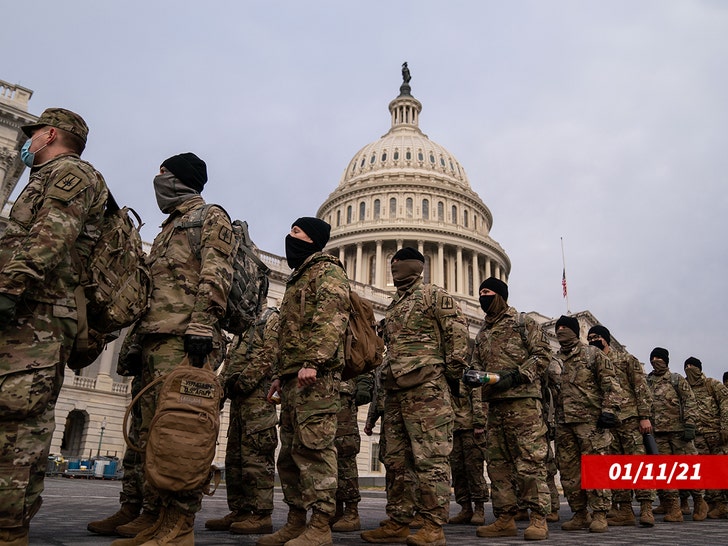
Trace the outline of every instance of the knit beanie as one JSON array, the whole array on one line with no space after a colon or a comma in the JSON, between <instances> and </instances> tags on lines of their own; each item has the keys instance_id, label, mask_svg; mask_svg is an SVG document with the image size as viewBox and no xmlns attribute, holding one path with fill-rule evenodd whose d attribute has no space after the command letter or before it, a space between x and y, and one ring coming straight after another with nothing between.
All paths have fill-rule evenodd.
<instances>
[{"instance_id":1,"label":"knit beanie","mask_svg":"<svg viewBox=\"0 0 728 546\"><path fill-rule=\"evenodd\" d=\"M206 166L205 162L198 157L194 153L188 152L173 156L164 161L161 166L165 168L184 184L190 188L200 193L208 180Z\"/></svg>"},{"instance_id":2,"label":"knit beanie","mask_svg":"<svg viewBox=\"0 0 728 546\"><path fill-rule=\"evenodd\" d=\"M327 222L314 217L301 217L294 221L291 227L296 226L303 230L308 237L312 240L314 245L317 249L319 251L323 250L329 240L331 227Z\"/></svg>"},{"instance_id":3,"label":"knit beanie","mask_svg":"<svg viewBox=\"0 0 728 546\"><path fill-rule=\"evenodd\" d=\"M695 366L696 367L702 371L702 362L698 359L692 356L685 360L684 367L686 367L689 365Z\"/></svg>"},{"instance_id":4,"label":"knit beanie","mask_svg":"<svg viewBox=\"0 0 728 546\"><path fill-rule=\"evenodd\" d=\"M564 326L570 329L579 337L580 333L580 327L577 319L570 316L566 316L562 315L557 321L555 325L555 330L558 331L559 326Z\"/></svg>"},{"instance_id":5,"label":"knit beanie","mask_svg":"<svg viewBox=\"0 0 728 546\"><path fill-rule=\"evenodd\" d=\"M494 292L502 297L504 301L508 301L508 287L506 283L494 277L489 277L480 284L479 290L488 289Z\"/></svg>"},{"instance_id":6,"label":"knit beanie","mask_svg":"<svg viewBox=\"0 0 728 546\"><path fill-rule=\"evenodd\" d=\"M395 253L391 260L392 262L396 260L401 261L410 259L414 259L424 263L426 258L416 249L412 247L404 247Z\"/></svg>"},{"instance_id":7,"label":"knit beanie","mask_svg":"<svg viewBox=\"0 0 728 546\"><path fill-rule=\"evenodd\" d=\"M594 334L600 336L606 341L608 346L611 342L611 335L608 329L601 325L592 326L588 332L588 335Z\"/></svg>"},{"instance_id":8,"label":"knit beanie","mask_svg":"<svg viewBox=\"0 0 728 546\"><path fill-rule=\"evenodd\" d=\"M667 349L659 347L655 347L650 354L650 361L654 357L660 358L667 364L669 364L669 353Z\"/></svg>"}]
</instances>

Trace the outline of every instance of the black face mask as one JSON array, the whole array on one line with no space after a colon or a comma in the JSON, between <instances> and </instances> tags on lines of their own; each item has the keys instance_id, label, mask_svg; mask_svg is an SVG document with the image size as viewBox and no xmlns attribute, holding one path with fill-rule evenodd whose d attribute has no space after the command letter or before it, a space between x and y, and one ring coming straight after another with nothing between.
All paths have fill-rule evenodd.
<instances>
[{"instance_id":1,"label":"black face mask","mask_svg":"<svg viewBox=\"0 0 728 546\"><path fill-rule=\"evenodd\" d=\"M594 346L598 348L603 351L605 347L603 341L600 339L595 340L589 341L589 345Z\"/></svg>"},{"instance_id":2,"label":"black face mask","mask_svg":"<svg viewBox=\"0 0 728 546\"><path fill-rule=\"evenodd\" d=\"M495 299L496 295L491 295L487 296L480 296L479 299L480 305L483 310L487 315L488 311L488 310Z\"/></svg>"},{"instance_id":3,"label":"black face mask","mask_svg":"<svg viewBox=\"0 0 728 546\"><path fill-rule=\"evenodd\" d=\"M296 269L311 255L318 251L315 245L297 238L287 235L285 239L285 247L287 262L291 269Z\"/></svg>"}]
</instances>

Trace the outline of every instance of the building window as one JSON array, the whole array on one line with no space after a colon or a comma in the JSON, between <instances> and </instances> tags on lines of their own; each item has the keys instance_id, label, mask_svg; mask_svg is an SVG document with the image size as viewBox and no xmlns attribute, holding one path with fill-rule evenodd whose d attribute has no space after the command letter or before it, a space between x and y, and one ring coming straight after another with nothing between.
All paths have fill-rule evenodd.
<instances>
[{"instance_id":1,"label":"building window","mask_svg":"<svg viewBox=\"0 0 728 546\"><path fill-rule=\"evenodd\" d=\"M426 283L430 283L432 282L431 275L431 257L425 254L425 262L423 270L423 274L424 282Z\"/></svg>"},{"instance_id":2,"label":"building window","mask_svg":"<svg viewBox=\"0 0 728 546\"><path fill-rule=\"evenodd\" d=\"M368 277L368 284L373 285L375 284L376 276L376 256L372 256L369 258Z\"/></svg>"},{"instance_id":3,"label":"building window","mask_svg":"<svg viewBox=\"0 0 728 546\"><path fill-rule=\"evenodd\" d=\"M396 198L390 198L389 207L389 218L393 219L396 218L397 207L397 203Z\"/></svg>"},{"instance_id":4,"label":"building window","mask_svg":"<svg viewBox=\"0 0 728 546\"><path fill-rule=\"evenodd\" d=\"M454 205L453 204L451 211L451 219L453 224L457 224L457 219L458 221L457 214L457 207Z\"/></svg>"},{"instance_id":5,"label":"building window","mask_svg":"<svg viewBox=\"0 0 728 546\"><path fill-rule=\"evenodd\" d=\"M373 164L374 164L375 160L376 160L376 156L375 153L373 153L370 159L370 163Z\"/></svg>"},{"instance_id":6,"label":"building window","mask_svg":"<svg viewBox=\"0 0 728 546\"><path fill-rule=\"evenodd\" d=\"M350 224L352 221L352 207L350 204L347 208L347 224Z\"/></svg>"},{"instance_id":7,"label":"building window","mask_svg":"<svg viewBox=\"0 0 728 546\"><path fill-rule=\"evenodd\" d=\"M431 152L430 151L429 158L430 162L433 164L435 164L435 157L433 153Z\"/></svg>"},{"instance_id":8,"label":"building window","mask_svg":"<svg viewBox=\"0 0 728 546\"><path fill-rule=\"evenodd\" d=\"M375 199L374 203L373 214L374 219L377 220L380 218L380 209L381 205L379 199Z\"/></svg>"},{"instance_id":9,"label":"building window","mask_svg":"<svg viewBox=\"0 0 728 546\"><path fill-rule=\"evenodd\" d=\"M423 199L422 204L422 218L425 220L429 220L429 200L427 199Z\"/></svg>"},{"instance_id":10,"label":"building window","mask_svg":"<svg viewBox=\"0 0 728 546\"><path fill-rule=\"evenodd\" d=\"M409 197L406 200L406 217L409 218L413 218L413 199Z\"/></svg>"},{"instance_id":11,"label":"building window","mask_svg":"<svg viewBox=\"0 0 728 546\"><path fill-rule=\"evenodd\" d=\"M469 222L468 220L469 214L467 209L466 208L463 212L463 223L464 227L468 227Z\"/></svg>"},{"instance_id":12,"label":"building window","mask_svg":"<svg viewBox=\"0 0 728 546\"><path fill-rule=\"evenodd\" d=\"M387 158L387 154L386 150L382 152L381 159L382 162L386 162Z\"/></svg>"},{"instance_id":13,"label":"building window","mask_svg":"<svg viewBox=\"0 0 728 546\"><path fill-rule=\"evenodd\" d=\"M370 471L377 472L381 471L381 462L379 459L379 451L380 453L379 443L372 443L371 448L371 458Z\"/></svg>"},{"instance_id":14,"label":"building window","mask_svg":"<svg viewBox=\"0 0 728 546\"><path fill-rule=\"evenodd\" d=\"M365 202L362 201L359 206L359 220L360 222L365 220L365 211L366 209Z\"/></svg>"},{"instance_id":15,"label":"building window","mask_svg":"<svg viewBox=\"0 0 728 546\"><path fill-rule=\"evenodd\" d=\"M341 210L337 210L336 221L336 225L338 228L341 224Z\"/></svg>"},{"instance_id":16,"label":"building window","mask_svg":"<svg viewBox=\"0 0 728 546\"><path fill-rule=\"evenodd\" d=\"M408 149L406 152L405 159L407 160L411 160L412 156L411 151Z\"/></svg>"},{"instance_id":17,"label":"building window","mask_svg":"<svg viewBox=\"0 0 728 546\"><path fill-rule=\"evenodd\" d=\"M441 201L439 201L437 207L437 220L443 223L444 219L444 203Z\"/></svg>"},{"instance_id":18,"label":"building window","mask_svg":"<svg viewBox=\"0 0 728 546\"><path fill-rule=\"evenodd\" d=\"M474 280L473 269L472 264L468 264L467 269L467 282L468 288L467 293L474 296L475 295L474 290Z\"/></svg>"},{"instance_id":19,"label":"building window","mask_svg":"<svg viewBox=\"0 0 728 546\"><path fill-rule=\"evenodd\" d=\"M424 162L424 156L422 152L423 151L418 151L418 161L422 162L423 160Z\"/></svg>"},{"instance_id":20,"label":"building window","mask_svg":"<svg viewBox=\"0 0 728 546\"><path fill-rule=\"evenodd\" d=\"M397 150L394 151L393 159L396 161L399 159L399 151Z\"/></svg>"}]
</instances>

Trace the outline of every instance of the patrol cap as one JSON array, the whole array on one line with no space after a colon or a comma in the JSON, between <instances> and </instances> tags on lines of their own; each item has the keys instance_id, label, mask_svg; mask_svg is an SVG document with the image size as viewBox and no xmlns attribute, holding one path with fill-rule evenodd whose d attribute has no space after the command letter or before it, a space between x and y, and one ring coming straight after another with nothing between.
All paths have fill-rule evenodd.
<instances>
[{"instance_id":1,"label":"patrol cap","mask_svg":"<svg viewBox=\"0 0 728 546\"><path fill-rule=\"evenodd\" d=\"M86 123L81 116L69 110L61 108L47 108L35 123L20 127L26 136L30 137L35 130L41 127L49 126L61 129L77 136L86 144L89 129Z\"/></svg>"}]
</instances>

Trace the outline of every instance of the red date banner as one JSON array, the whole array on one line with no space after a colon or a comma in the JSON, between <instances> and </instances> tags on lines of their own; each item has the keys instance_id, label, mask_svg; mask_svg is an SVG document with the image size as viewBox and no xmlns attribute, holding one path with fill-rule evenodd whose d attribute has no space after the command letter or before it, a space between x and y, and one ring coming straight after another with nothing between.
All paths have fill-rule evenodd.
<instances>
[{"instance_id":1,"label":"red date banner","mask_svg":"<svg viewBox=\"0 0 728 546\"><path fill-rule=\"evenodd\" d=\"M728 455L582 455L581 481L583 489L728 489Z\"/></svg>"}]
</instances>

